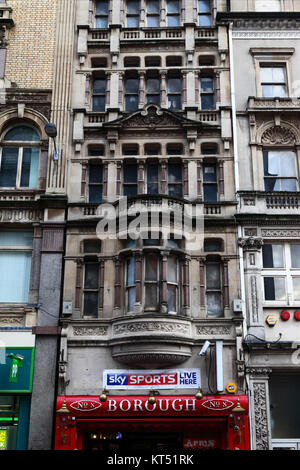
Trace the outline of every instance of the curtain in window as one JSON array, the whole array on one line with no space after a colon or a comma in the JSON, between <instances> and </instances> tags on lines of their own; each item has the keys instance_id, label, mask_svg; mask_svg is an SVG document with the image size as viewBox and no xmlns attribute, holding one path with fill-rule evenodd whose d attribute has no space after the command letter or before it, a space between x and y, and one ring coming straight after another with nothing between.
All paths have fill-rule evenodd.
<instances>
[{"instance_id":1,"label":"curtain in window","mask_svg":"<svg viewBox=\"0 0 300 470\"><path fill-rule=\"evenodd\" d=\"M31 261L31 253L23 252L4 252L0 252L0 302L8 302L23 303L28 301L28 296L30 279Z\"/></svg>"}]
</instances>

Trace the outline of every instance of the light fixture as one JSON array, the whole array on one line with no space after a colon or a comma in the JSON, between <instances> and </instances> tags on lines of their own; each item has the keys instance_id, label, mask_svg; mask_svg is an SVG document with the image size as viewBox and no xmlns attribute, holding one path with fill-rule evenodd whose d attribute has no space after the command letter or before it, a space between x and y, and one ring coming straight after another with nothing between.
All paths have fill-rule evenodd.
<instances>
[{"instance_id":1,"label":"light fixture","mask_svg":"<svg viewBox=\"0 0 300 470\"><path fill-rule=\"evenodd\" d=\"M196 391L195 397L197 400L201 400L203 397L203 393L201 388L199 386L197 393Z\"/></svg>"},{"instance_id":2,"label":"light fixture","mask_svg":"<svg viewBox=\"0 0 300 470\"><path fill-rule=\"evenodd\" d=\"M67 407L66 403L66 399L64 399L63 403L60 409L56 411L58 412L56 413L70 413L69 409Z\"/></svg>"},{"instance_id":3,"label":"light fixture","mask_svg":"<svg viewBox=\"0 0 300 470\"><path fill-rule=\"evenodd\" d=\"M148 401L150 404L154 404L156 403L156 399L154 391L150 391L150 392L149 396Z\"/></svg>"},{"instance_id":4,"label":"light fixture","mask_svg":"<svg viewBox=\"0 0 300 470\"><path fill-rule=\"evenodd\" d=\"M230 411L233 413L242 413L246 411L243 407L242 409L242 406L241 406L239 398L238 398L236 406Z\"/></svg>"},{"instance_id":5,"label":"light fixture","mask_svg":"<svg viewBox=\"0 0 300 470\"><path fill-rule=\"evenodd\" d=\"M105 402L107 400L107 396L108 392L106 389L104 389L99 397L99 398L101 402Z\"/></svg>"},{"instance_id":6,"label":"light fixture","mask_svg":"<svg viewBox=\"0 0 300 470\"><path fill-rule=\"evenodd\" d=\"M45 126L45 131L48 136L49 137L53 139L54 149L53 160L57 161L59 158L59 153L57 149L56 144L55 138L57 135L57 129L55 124L53 123L47 123Z\"/></svg>"}]
</instances>

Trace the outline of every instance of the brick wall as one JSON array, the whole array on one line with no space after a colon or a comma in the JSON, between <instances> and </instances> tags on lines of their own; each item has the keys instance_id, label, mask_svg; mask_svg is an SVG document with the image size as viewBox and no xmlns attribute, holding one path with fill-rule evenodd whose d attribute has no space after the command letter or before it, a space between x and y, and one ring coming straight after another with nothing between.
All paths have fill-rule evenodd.
<instances>
[{"instance_id":1,"label":"brick wall","mask_svg":"<svg viewBox=\"0 0 300 470\"><path fill-rule=\"evenodd\" d=\"M13 9L12 15L15 25L9 32L9 43L8 47L5 74L7 79L16 83L19 88L51 88L53 76L53 62L55 42L56 18L56 14L57 0L7 0L7 5Z\"/></svg>"}]
</instances>

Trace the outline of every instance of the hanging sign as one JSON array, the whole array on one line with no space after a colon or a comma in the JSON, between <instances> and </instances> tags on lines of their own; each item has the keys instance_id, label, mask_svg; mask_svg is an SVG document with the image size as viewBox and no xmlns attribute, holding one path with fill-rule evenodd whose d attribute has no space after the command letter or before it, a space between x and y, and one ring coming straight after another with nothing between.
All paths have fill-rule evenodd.
<instances>
[{"instance_id":1,"label":"hanging sign","mask_svg":"<svg viewBox=\"0 0 300 470\"><path fill-rule=\"evenodd\" d=\"M121 370L103 370L103 387L107 389L123 390L132 389L151 389L156 390L160 389L193 388L199 387L201 386L199 369L187 369L165 370Z\"/></svg>"}]
</instances>

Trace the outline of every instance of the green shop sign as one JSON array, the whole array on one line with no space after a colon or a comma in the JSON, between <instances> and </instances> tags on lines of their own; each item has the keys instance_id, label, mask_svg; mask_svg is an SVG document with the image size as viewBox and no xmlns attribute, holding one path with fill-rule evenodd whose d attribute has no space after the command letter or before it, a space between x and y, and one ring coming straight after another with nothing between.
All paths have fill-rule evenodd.
<instances>
[{"instance_id":1,"label":"green shop sign","mask_svg":"<svg viewBox=\"0 0 300 470\"><path fill-rule=\"evenodd\" d=\"M4 392L27 393L32 391L32 383L34 359L34 347L28 347L21 348L13 347L8 347L6 348L1 348L0 355L2 359L0 363L0 392Z\"/></svg>"}]
</instances>

